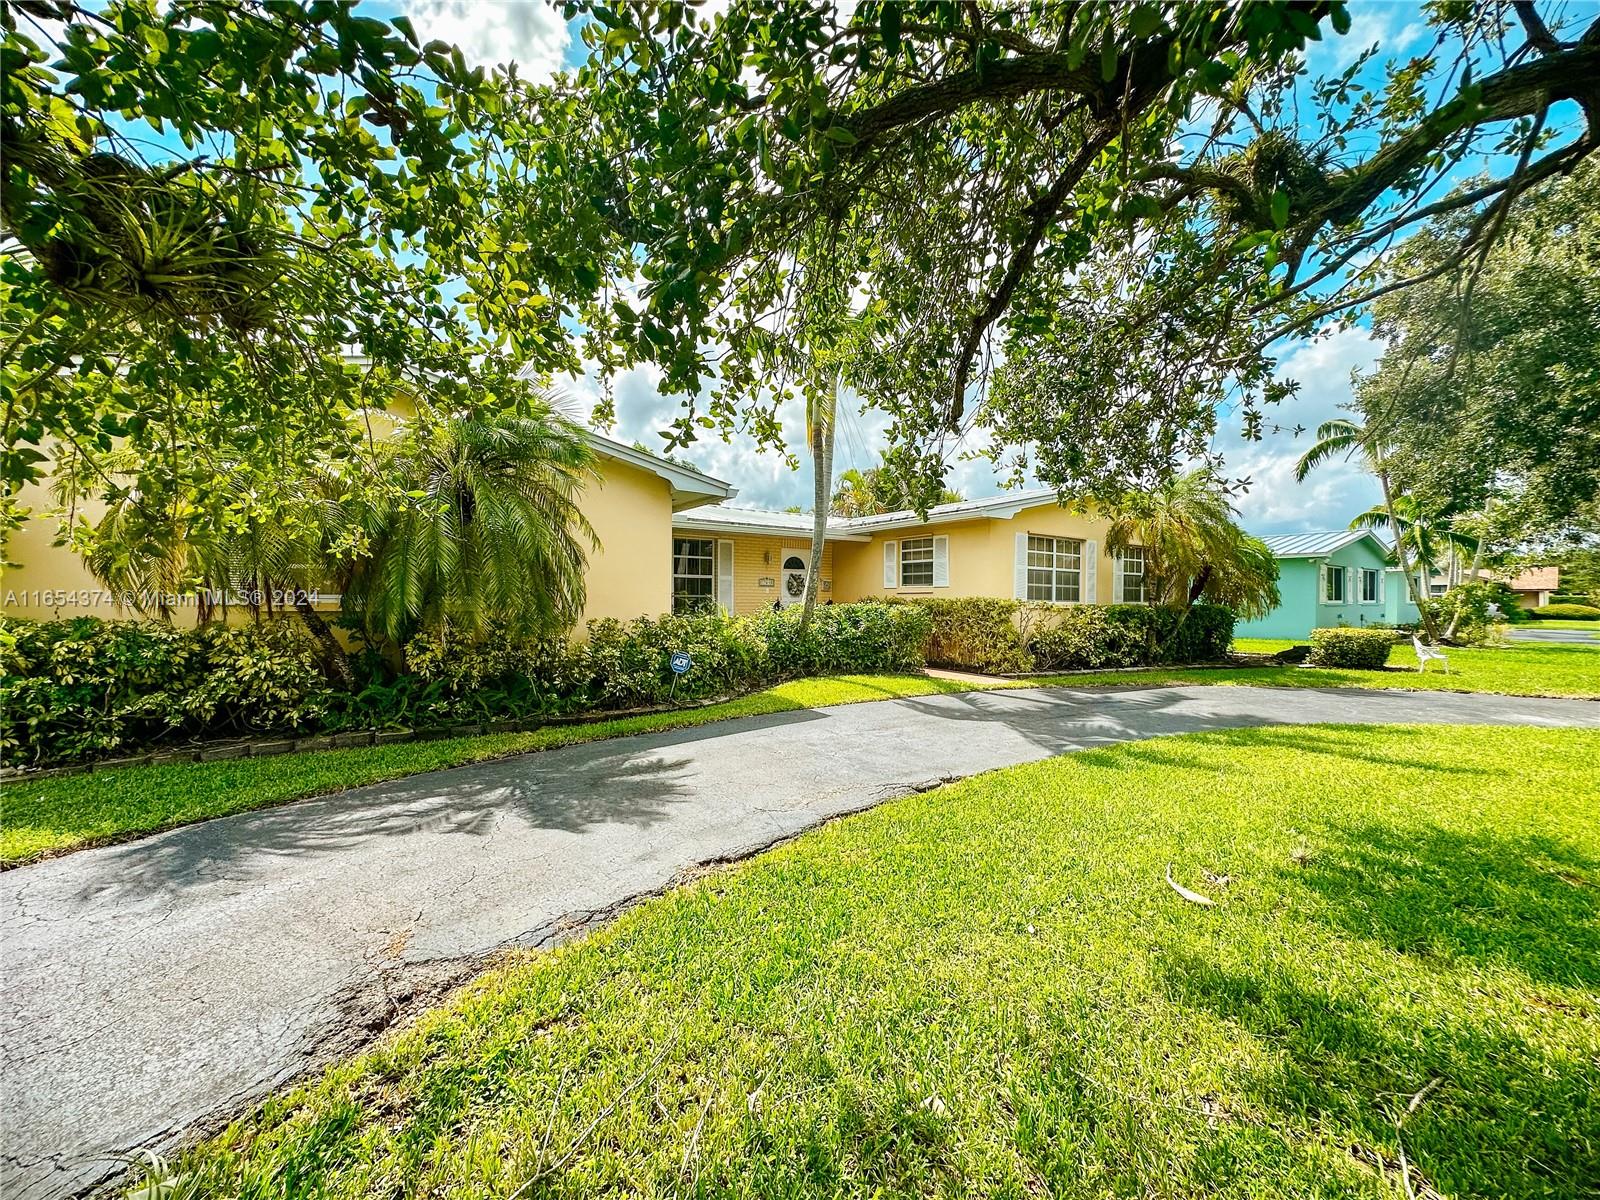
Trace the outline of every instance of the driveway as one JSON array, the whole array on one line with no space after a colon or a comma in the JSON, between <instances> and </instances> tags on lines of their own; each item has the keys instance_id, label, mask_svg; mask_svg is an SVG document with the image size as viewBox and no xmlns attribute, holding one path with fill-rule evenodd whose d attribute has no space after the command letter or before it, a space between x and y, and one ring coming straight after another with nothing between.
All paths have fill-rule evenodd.
<instances>
[{"instance_id":1,"label":"driveway","mask_svg":"<svg viewBox=\"0 0 1600 1200\"><path fill-rule=\"evenodd\" d=\"M506 947L547 945L606 917L632 898L669 886L697 863L743 855L820 823L942 779L1126 740L1211 729L1291 722L1425 722L1600 726L1600 703L1435 693L1182 687L970 693L810 710L579 746L421 776L196 825L130 844L88 851L0 874L5 965L0 1004L5 1121L0 1193L10 1198L70 1195L110 1176L130 1148L170 1145L187 1131L219 1121L308 1069L364 1044L398 1014L434 998Z\"/></svg>"},{"instance_id":2,"label":"driveway","mask_svg":"<svg viewBox=\"0 0 1600 1200\"><path fill-rule=\"evenodd\" d=\"M1509 639L1513 642L1555 644L1572 644L1595 645L1600 644L1600 636L1597 631L1566 629L1556 629L1522 626L1512 626L1509 632Z\"/></svg>"}]
</instances>

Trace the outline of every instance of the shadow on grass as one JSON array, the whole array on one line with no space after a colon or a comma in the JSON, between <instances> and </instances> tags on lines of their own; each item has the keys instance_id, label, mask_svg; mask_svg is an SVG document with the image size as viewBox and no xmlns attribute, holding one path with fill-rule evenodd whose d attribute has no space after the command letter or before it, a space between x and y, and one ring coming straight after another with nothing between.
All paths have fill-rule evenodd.
<instances>
[{"instance_id":1,"label":"shadow on grass","mask_svg":"<svg viewBox=\"0 0 1600 1200\"><path fill-rule=\"evenodd\" d=\"M1294 874L1294 882L1325 900L1325 918L1354 936L1376 940L1394 951L1425 959L1469 960L1512 967L1536 982L1591 989L1600 987L1600 863L1569 844L1550 837L1505 837L1482 833L1466 833L1430 826L1400 828L1368 822L1340 829L1340 842Z\"/></svg>"},{"instance_id":2,"label":"shadow on grass","mask_svg":"<svg viewBox=\"0 0 1600 1200\"><path fill-rule=\"evenodd\" d=\"M1353 1139L1351 1156L1369 1165L1376 1150L1392 1165L1398 1157L1396 1118L1403 1118L1401 1138L1408 1157L1440 1194L1468 1196L1584 1196L1597 1176L1591 1135L1599 1115L1594 1064L1543 1039L1529 1040L1481 1015L1478 1019L1413 1002L1389 1006L1376 997L1339 995L1270 968L1228 969L1198 955L1173 955L1163 969L1173 999L1192 1009L1206 1011L1248 1032L1273 1050L1266 1064L1234 1082L1268 1126L1312 1123ZM1412 1097L1437 1080L1413 1113L1405 1111Z\"/></svg>"},{"instance_id":3,"label":"shadow on grass","mask_svg":"<svg viewBox=\"0 0 1600 1200\"><path fill-rule=\"evenodd\" d=\"M1162 971L1176 1001L1238 1025L1273 1049L1272 1064L1240 1084L1255 1103L1292 1121L1327 1120L1352 1131L1366 1149L1382 1149L1392 1162L1396 1151L1395 1123L1412 1095L1437 1078L1439 1091L1404 1120L1404 1148L1434 1187L1448 1196L1588 1196L1600 1173L1592 1131L1600 1127L1600 1061L1581 1047L1591 1045L1595 1008L1545 996L1559 987L1592 992L1600 983L1600 862L1561 840L1366 822L1336 828L1336 840L1304 868L1284 867L1279 883L1314 900L1309 919L1398 956L1393 977L1324 988L1316 976L1265 963L1243 968L1187 952L1168 956ZM1524 1023L1497 1017L1494 1004L1452 1002L1480 974L1508 969L1527 980L1515 989L1529 1017ZM1487 980L1484 995L1505 994Z\"/></svg>"}]
</instances>

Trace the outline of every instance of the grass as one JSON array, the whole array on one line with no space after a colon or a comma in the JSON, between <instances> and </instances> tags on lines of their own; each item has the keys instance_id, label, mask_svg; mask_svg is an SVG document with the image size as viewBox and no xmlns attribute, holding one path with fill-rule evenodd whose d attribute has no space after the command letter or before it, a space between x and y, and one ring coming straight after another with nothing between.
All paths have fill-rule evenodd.
<instances>
[{"instance_id":1,"label":"grass","mask_svg":"<svg viewBox=\"0 0 1600 1200\"><path fill-rule=\"evenodd\" d=\"M1554 644L1521 644L1494 648L1451 648L1447 652L1452 673L1446 675L1434 662L1420 675L1414 650L1408 645L1395 647L1386 672L1287 666L1244 668L1171 669L1133 674L1085 674L1046 677L1033 681L1040 686L1087 687L1113 685L1212 684L1299 687L1393 688L1600 699L1600 647ZM1239 639L1235 649L1266 654L1296 643L1265 639Z\"/></svg>"},{"instance_id":2,"label":"grass","mask_svg":"<svg viewBox=\"0 0 1600 1200\"><path fill-rule=\"evenodd\" d=\"M453 766L607 738L687 727L732 718L887 698L973 690L969 685L918 675L860 675L799 680L713 706L578 725L553 726L533 731L216 762L133 767L5 785L0 813L0 865L13 866L50 854L123 840L206 819Z\"/></svg>"},{"instance_id":3,"label":"grass","mask_svg":"<svg viewBox=\"0 0 1600 1200\"><path fill-rule=\"evenodd\" d=\"M1600 634L1600 621L1592 620L1541 620L1537 619L1517 627L1519 628L1577 630Z\"/></svg>"},{"instance_id":4,"label":"grass","mask_svg":"<svg viewBox=\"0 0 1600 1200\"><path fill-rule=\"evenodd\" d=\"M512 960L371 1051L268 1103L174 1165L194 1195L359 1197L750 1196L1243 1197L1584 1196L1600 1178L1600 733L1570 730L1316 726L1210 733L1118 746L984 775L855 816L645 904L578 944ZM1217 898L1214 909L1186 904L1162 880L1168 863L1183 883Z\"/></svg>"}]
</instances>

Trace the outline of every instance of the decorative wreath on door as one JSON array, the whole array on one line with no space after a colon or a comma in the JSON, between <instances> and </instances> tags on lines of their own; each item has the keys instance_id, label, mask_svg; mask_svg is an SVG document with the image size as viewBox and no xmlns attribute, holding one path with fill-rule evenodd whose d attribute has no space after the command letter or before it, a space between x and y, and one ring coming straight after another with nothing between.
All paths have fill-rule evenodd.
<instances>
[{"instance_id":1,"label":"decorative wreath on door","mask_svg":"<svg viewBox=\"0 0 1600 1200\"><path fill-rule=\"evenodd\" d=\"M803 595L805 584L805 580L803 574L792 573L787 576L785 586L788 593L791 597L797 598Z\"/></svg>"}]
</instances>

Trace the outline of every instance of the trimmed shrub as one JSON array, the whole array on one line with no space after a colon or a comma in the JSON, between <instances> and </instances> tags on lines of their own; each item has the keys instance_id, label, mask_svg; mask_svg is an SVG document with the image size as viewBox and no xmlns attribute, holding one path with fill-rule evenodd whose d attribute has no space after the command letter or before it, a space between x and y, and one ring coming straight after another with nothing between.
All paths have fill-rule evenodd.
<instances>
[{"instance_id":1,"label":"trimmed shrub","mask_svg":"<svg viewBox=\"0 0 1600 1200\"><path fill-rule=\"evenodd\" d=\"M1019 601L983 597L921 598L911 601L890 601L926 610L932 620L925 647L925 658L929 664L1001 674L1029 671L1032 665L1018 621L1024 607Z\"/></svg>"},{"instance_id":2,"label":"trimmed shrub","mask_svg":"<svg viewBox=\"0 0 1600 1200\"><path fill-rule=\"evenodd\" d=\"M1396 642L1394 632L1389 630L1355 627L1313 629L1310 635L1311 651L1308 661L1312 666L1373 670L1383 669Z\"/></svg>"},{"instance_id":3,"label":"trimmed shrub","mask_svg":"<svg viewBox=\"0 0 1600 1200\"><path fill-rule=\"evenodd\" d=\"M258 625L180 630L157 622L111 622L84 617L60 621L0 620L0 714L0 745L7 763L44 764L73 761L179 736L280 733L315 727L325 717L331 693L319 667L315 647L298 622L288 618L265 621Z\"/></svg>"},{"instance_id":4,"label":"trimmed shrub","mask_svg":"<svg viewBox=\"0 0 1600 1200\"><path fill-rule=\"evenodd\" d=\"M927 610L933 619L924 657L929 664L1001 674L1056 670L1100 669L1224 660L1231 645L1235 615L1222 605L1196 604L1186 612L1144 605L1064 605L975 597L889 602Z\"/></svg>"},{"instance_id":5,"label":"trimmed shrub","mask_svg":"<svg viewBox=\"0 0 1600 1200\"><path fill-rule=\"evenodd\" d=\"M1600 620L1600 608L1579 604L1559 604L1553 603L1531 610L1530 616L1537 620Z\"/></svg>"},{"instance_id":6,"label":"trimmed shrub","mask_svg":"<svg viewBox=\"0 0 1600 1200\"><path fill-rule=\"evenodd\" d=\"M1034 636L1029 645L1034 669L1039 671L1110 669L1140 666L1149 660L1149 629L1136 620L1127 619L1120 610L1096 606L1066 608L1058 614L1055 624Z\"/></svg>"},{"instance_id":7,"label":"trimmed shrub","mask_svg":"<svg viewBox=\"0 0 1600 1200\"><path fill-rule=\"evenodd\" d=\"M919 606L868 602L844 605L825 605L816 607L811 625L802 638L798 606L752 618L757 635L764 646L769 672L778 679L823 674L916 670L925 664L924 649L933 628L933 615Z\"/></svg>"}]
</instances>

